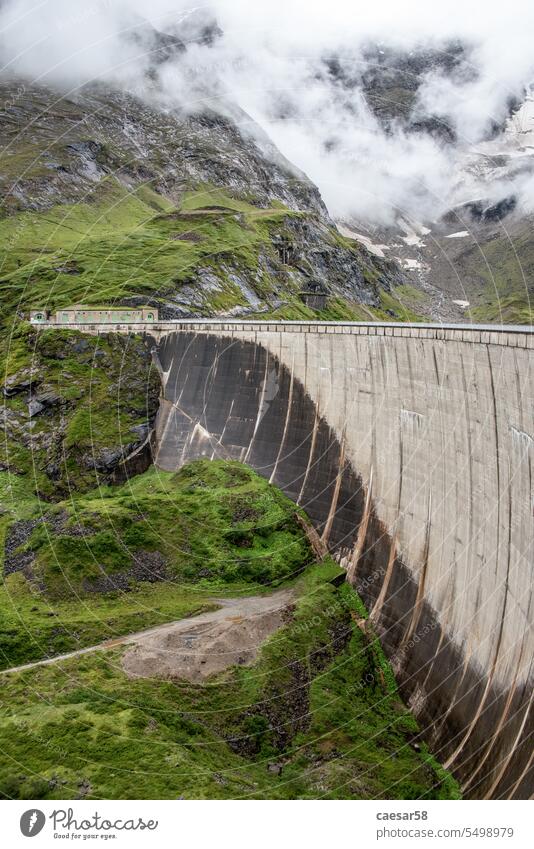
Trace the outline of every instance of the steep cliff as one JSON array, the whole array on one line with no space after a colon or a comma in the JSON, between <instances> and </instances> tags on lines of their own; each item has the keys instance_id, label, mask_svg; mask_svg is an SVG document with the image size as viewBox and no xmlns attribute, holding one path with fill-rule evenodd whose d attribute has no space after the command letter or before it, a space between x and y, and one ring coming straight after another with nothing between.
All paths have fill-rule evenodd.
<instances>
[{"instance_id":1,"label":"steep cliff","mask_svg":"<svg viewBox=\"0 0 534 849\"><path fill-rule=\"evenodd\" d=\"M326 64L332 87L361 95L385 132L409 138L415 134L434 140L437 150L450 157L450 179L443 184L443 196L436 196L434 212L395 210L393 224L374 223L348 215L339 219L341 231L366 245L374 254L397 262L404 271L406 285L396 292L404 306L434 321L463 321L530 324L533 319L532 301L534 294L531 271L534 260L530 190L534 168L532 141L533 96L531 86L509 92L504 108L498 115L486 110L477 140L462 136L447 113L447 104L436 99L426 104L421 96L428 79L441 80L445 92L455 85L457 97L477 83L477 69L471 53L474 45L458 42L446 42L437 47L420 46L413 49L370 46L360 55L341 55ZM466 117L464 130L470 126Z\"/></svg>"},{"instance_id":2,"label":"steep cliff","mask_svg":"<svg viewBox=\"0 0 534 849\"><path fill-rule=\"evenodd\" d=\"M3 77L0 87L2 118L0 126L0 275L3 335L0 345L6 438L2 460L3 469L33 478L31 486L46 498L63 497L70 487L84 489L111 480L126 457L142 447L157 407L157 383L141 342L108 339L96 344L73 335L39 338L19 325L33 305L52 309L74 303L145 303L159 306L162 316L248 314L309 317L315 313L299 299L299 291L318 284L330 295L323 316L361 318L383 314L383 300L401 276L396 265L373 257L366 249L340 235L326 210L316 187L281 155L244 113L232 105L190 114L165 109L157 85L148 82L143 99L107 86L92 85L71 93Z\"/></svg>"},{"instance_id":3,"label":"steep cliff","mask_svg":"<svg viewBox=\"0 0 534 849\"><path fill-rule=\"evenodd\" d=\"M348 316L363 314L361 304L380 309L380 294L402 277L396 264L374 258L361 245L342 239L326 210L316 187L280 154L252 121L232 103L194 113L165 109L158 89L149 87L142 98L103 86L89 86L71 94L4 78L0 94L4 112L0 132L0 189L2 249L0 275L9 300L3 309L26 309L33 303L50 307L81 300L91 303L142 298L163 307L169 315L270 311L282 307L305 312L297 292L319 282L330 294L334 308Z\"/></svg>"}]
</instances>

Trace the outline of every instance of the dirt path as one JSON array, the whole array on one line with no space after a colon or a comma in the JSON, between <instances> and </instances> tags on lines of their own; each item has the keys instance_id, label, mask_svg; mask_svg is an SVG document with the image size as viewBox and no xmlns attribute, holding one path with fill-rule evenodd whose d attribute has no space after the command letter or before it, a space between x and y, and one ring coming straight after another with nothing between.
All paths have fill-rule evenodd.
<instances>
[{"instance_id":1,"label":"dirt path","mask_svg":"<svg viewBox=\"0 0 534 849\"><path fill-rule=\"evenodd\" d=\"M234 665L248 665L254 662L263 642L285 623L293 597L292 590L284 590L268 596L260 596L237 599L217 600L223 605L220 609L176 622L153 630L127 641L133 646L122 657L123 669L129 677L164 678L168 679L179 678L197 682Z\"/></svg>"},{"instance_id":2,"label":"dirt path","mask_svg":"<svg viewBox=\"0 0 534 849\"><path fill-rule=\"evenodd\" d=\"M126 645L133 646L123 657L123 668L130 677L154 677L163 678L182 677L195 682L235 664L247 664L253 662L263 641L283 624L286 613L294 598L293 590L287 589L265 596L252 596L237 598L213 598L210 602L220 605L218 609L120 637L78 650L0 671L0 675L20 672L42 666L52 665L71 658Z\"/></svg>"}]
</instances>

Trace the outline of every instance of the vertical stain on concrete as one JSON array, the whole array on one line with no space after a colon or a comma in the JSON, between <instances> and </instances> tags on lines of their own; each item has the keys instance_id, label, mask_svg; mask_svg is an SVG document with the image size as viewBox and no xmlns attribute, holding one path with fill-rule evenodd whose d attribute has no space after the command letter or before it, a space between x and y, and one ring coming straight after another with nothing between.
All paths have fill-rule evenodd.
<instances>
[{"instance_id":1,"label":"vertical stain on concrete","mask_svg":"<svg viewBox=\"0 0 534 849\"><path fill-rule=\"evenodd\" d=\"M216 452L245 461L301 504L332 553L347 566L348 574L370 611L387 654L394 659L401 692L417 707L419 721L441 760L449 762L472 797L524 797L533 792L532 759L532 632L526 624L532 619L533 503L532 477L534 390L532 380L520 381L517 374L532 375L529 349L514 346L513 353L502 344L466 341L446 329L433 332L433 339L351 335L294 331L289 346L278 332L256 329L227 335L223 330L198 333L186 330L164 338L159 347L160 368L168 376L157 424L156 460L163 469L175 469L184 461ZM322 360L331 364L325 372L318 367Z\"/></svg>"},{"instance_id":2,"label":"vertical stain on concrete","mask_svg":"<svg viewBox=\"0 0 534 849\"><path fill-rule=\"evenodd\" d=\"M383 581L380 590L380 592L372 609L369 617L375 622L379 621L384 601L387 594L392 573L396 562L397 554L397 539L396 534L394 531L390 544L388 561Z\"/></svg>"},{"instance_id":3,"label":"vertical stain on concrete","mask_svg":"<svg viewBox=\"0 0 534 849\"><path fill-rule=\"evenodd\" d=\"M371 512L373 484L373 467L371 467L370 477L366 497L364 512L358 529L358 533L355 546L352 553L347 571L347 579L350 583L354 582L367 537L367 533Z\"/></svg>"},{"instance_id":4,"label":"vertical stain on concrete","mask_svg":"<svg viewBox=\"0 0 534 849\"><path fill-rule=\"evenodd\" d=\"M298 495L296 503L301 506L304 491L305 491L313 460L315 453L319 423L319 415L316 407L314 418L309 451L308 460L302 482L302 485Z\"/></svg>"},{"instance_id":5,"label":"vertical stain on concrete","mask_svg":"<svg viewBox=\"0 0 534 849\"><path fill-rule=\"evenodd\" d=\"M290 374L289 396L287 401L286 410L286 415L284 424L284 428L275 462L269 481L271 484L275 479L278 466L280 460L283 456L287 438L289 423L291 418L292 410L294 376L294 364L292 363ZM265 395L264 398L264 404L269 402L275 397L272 393L267 402ZM276 388L278 391L278 384L276 384Z\"/></svg>"},{"instance_id":6,"label":"vertical stain on concrete","mask_svg":"<svg viewBox=\"0 0 534 849\"><path fill-rule=\"evenodd\" d=\"M402 650L410 640L416 629L421 615L425 592L425 585L428 567L430 536L432 509L432 499L430 493L428 499L427 519L423 549L421 559L421 566L418 583L416 599L409 627L399 646L399 650Z\"/></svg>"},{"instance_id":7,"label":"vertical stain on concrete","mask_svg":"<svg viewBox=\"0 0 534 849\"><path fill-rule=\"evenodd\" d=\"M267 399L272 382L269 378L270 373L269 368L270 365L268 356L265 359L265 369L258 406L254 428L245 456L245 462L247 462L260 424L265 414L268 403Z\"/></svg>"},{"instance_id":8,"label":"vertical stain on concrete","mask_svg":"<svg viewBox=\"0 0 534 849\"><path fill-rule=\"evenodd\" d=\"M336 514L343 476L345 469L345 437L342 433L340 444L340 455L334 490L329 511L321 539L324 545L328 548L328 543L334 520Z\"/></svg>"}]
</instances>

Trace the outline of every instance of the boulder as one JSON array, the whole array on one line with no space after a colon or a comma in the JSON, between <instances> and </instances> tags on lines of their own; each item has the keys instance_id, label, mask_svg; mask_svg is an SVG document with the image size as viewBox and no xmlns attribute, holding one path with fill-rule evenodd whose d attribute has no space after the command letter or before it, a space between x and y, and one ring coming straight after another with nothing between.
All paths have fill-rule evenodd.
<instances>
[{"instance_id":1,"label":"boulder","mask_svg":"<svg viewBox=\"0 0 534 849\"><path fill-rule=\"evenodd\" d=\"M3 388L3 393L5 397L11 397L29 389L40 383L40 378L37 370L31 368L27 368L21 370L8 378L5 382Z\"/></svg>"},{"instance_id":2,"label":"boulder","mask_svg":"<svg viewBox=\"0 0 534 849\"><path fill-rule=\"evenodd\" d=\"M34 398L29 401L28 406L28 414L30 418L40 414L45 408L45 405L41 403L35 398Z\"/></svg>"}]
</instances>

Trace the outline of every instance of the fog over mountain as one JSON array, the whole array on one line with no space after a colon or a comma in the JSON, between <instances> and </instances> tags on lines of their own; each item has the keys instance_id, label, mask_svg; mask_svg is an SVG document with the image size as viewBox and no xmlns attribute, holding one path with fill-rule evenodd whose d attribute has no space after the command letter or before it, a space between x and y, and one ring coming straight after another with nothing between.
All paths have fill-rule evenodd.
<instances>
[{"instance_id":1,"label":"fog over mountain","mask_svg":"<svg viewBox=\"0 0 534 849\"><path fill-rule=\"evenodd\" d=\"M177 800L379 800L412 819L414 801L534 798L532 629L534 452L534 3L408 0L213 0L194 6L180 0L0 0L0 677L0 800L16 800L12 833L34 836L42 826L26 800L98 802ZM94 829L59 827L54 836L115 836L96 813ZM510 817L498 836L519 833ZM326 842L317 827L308 849Z\"/></svg>"},{"instance_id":2,"label":"fog over mountain","mask_svg":"<svg viewBox=\"0 0 534 849\"><path fill-rule=\"evenodd\" d=\"M464 4L450 0L436 8L418 3L332 1L328 10L295 0L247 3L242 0L215 0L211 4L193 7L179 0L156 0L148 5L140 0L99 0L89 4L74 0L6 0L0 11L0 42L3 74L15 74L71 90L91 81L106 81L136 92L168 109L178 107L186 110L223 109L237 102L271 137L283 153L317 183L332 214L381 224L390 223L400 214L419 220L433 220L451 207L481 196L495 203L512 194L526 212L534 207L534 183L529 167L492 173L470 168L468 158L479 145L488 156L519 145L503 132L511 112L524 100L534 68L531 38L534 9L523 2L511 1L503 27L503 11L483 3Z\"/></svg>"}]
</instances>

